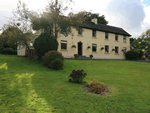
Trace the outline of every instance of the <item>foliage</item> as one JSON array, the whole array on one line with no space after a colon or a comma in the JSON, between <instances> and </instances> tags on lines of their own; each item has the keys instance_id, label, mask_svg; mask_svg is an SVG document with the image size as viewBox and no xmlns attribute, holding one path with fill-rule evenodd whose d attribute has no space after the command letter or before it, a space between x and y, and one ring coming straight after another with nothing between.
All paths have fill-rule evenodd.
<instances>
[{"instance_id":1,"label":"foliage","mask_svg":"<svg viewBox=\"0 0 150 113\"><path fill-rule=\"evenodd\" d=\"M49 65L50 68L53 69L58 70L63 68L63 61L59 58L55 58L57 59L52 60Z\"/></svg>"},{"instance_id":2,"label":"foliage","mask_svg":"<svg viewBox=\"0 0 150 113\"><path fill-rule=\"evenodd\" d=\"M141 59L144 54L144 52L142 50L138 49L134 51L137 51L139 54L139 59Z\"/></svg>"},{"instance_id":3,"label":"foliage","mask_svg":"<svg viewBox=\"0 0 150 113\"><path fill-rule=\"evenodd\" d=\"M108 20L107 22L104 15L100 16L98 15L100 14L96 13L87 12L84 17L85 17L85 20L90 21L94 18L97 18L97 23L103 24L106 25L108 24Z\"/></svg>"},{"instance_id":4,"label":"foliage","mask_svg":"<svg viewBox=\"0 0 150 113\"><path fill-rule=\"evenodd\" d=\"M3 43L4 42L0 41L0 52L3 48Z\"/></svg>"},{"instance_id":5,"label":"foliage","mask_svg":"<svg viewBox=\"0 0 150 113\"><path fill-rule=\"evenodd\" d=\"M57 51L58 47L58 42L54 37L47 33L41 33L41 35L37 38L35 40L33 46L35 49L35 51L39 57L39 59L42 59L42 56L44 56L46 52L54 50Z\"/></svg>"},{"instance_id":6,"label":"foliage","mask_svg":"<svg viewBox=\"0 0 150 113\"><path fill-rule=\"evenodd\" d=\"M91 54L90 57L91 58L94 56Z\"/></svg>"},{"instance_id":7,"label":"foliage","mask_svg":"<svg viewBox=\"0 0 150 113\"><path fill-rule=\"evenodd\" d=\"M131 51L127 51L125 55L126 60L138 60L139 58L139 53L138 52L134 50L129 50Z\"/></svg>"},{"instance_id":8,"label":"foliage","mask_svg":"<svg viewBox=\"0 0 150 113\"><path fill-rule=\"evenodd\" d=\"M49 5L47 5L46 10L47 11L42 13L44 14L38 14L37 12L33 12L31 15L31 22L34 30L38 30L43 29L45 33L46 32L50 33L50 35L55 35L53 36L57 39L58 38L58 34L63 34L66 38L71 32L72 34L72 30L71 27L75 27L81 25L82 22L84 18L83 14L75 14L72 12L70 12L68 16L64 16L64 12L68 10L69 9L68 3L70 4L72 2L67 1L64 5L63 2L60 0L58 3L58 0L56 0L54 1L49 2ZM74 25L76 26L71 26Z\"/></svg>"},{"instance_id":9,"label":"foliage","mask_svg":"<svg viewBox=\"0 0 150 113\"><path fill-rule=\"evenodd\" d=\"M84 72L83 68L82 70L75 71L74 69L72 72L71 72L69 77L71 77L72 81L75 83L82 83L84 78L86 78L84 77L88 75Z\"/></svg>"},{"instance_id":10,"label":"foliage","mask_svg":"<svg viewBox=\"0 0 150 113\"><path fill-rule=\"evenodd\" d=\"M45 54L43 57L43 61L42 61L45 66L48 67L49 67L49 65L54 59L59 58L63 61L64 61L64 58L60 52L56 51L52 50L54 51L49 51L46 53Z\"/></svg>"},{"instance_id":11,"label":"foliage","mask_svg":"<svg viewBox=\"0 0 150 113\"><path fill-rule=\"evenodd\" d=\"M77 58L78 58L78 54L74 54L74 57Z\"/></svg>"},{"instance_id":12,"label":"foliage","mask_svg":"<svg viewBox=\"0 0 150 113\"><path fill-rule=\"evenodd\" d=\"M104 91L106 87L105 88L104 84L102 84L96 80L94 80L89 84L88 85L88 89L92 92L93 92L97 94L103 94Z\"/></svg>"},{"instance_id":13,"label":"foliage","mask_svg":"<svg viewBox=\"0 0 150 113\"><path fill-rule=\"evenodd\" d=\"M3 48L1 52L1 54L5 54L12 55L14 52L15 51L11 48Z\"/></svg>"},{"instance_id":14,"label":"foliage","mask_svg":"<svg viewBox=\"0 0 150 113\"><path fill-rule=\"evenodd\" d=\"M142 49L140 50L144 49L146 53L147 52L150 53L150 29L147 30L147 31L141 34L142 35L137 38L139 39L135 39L132 44L136 49Z\"/></svg>"}]
</instances>

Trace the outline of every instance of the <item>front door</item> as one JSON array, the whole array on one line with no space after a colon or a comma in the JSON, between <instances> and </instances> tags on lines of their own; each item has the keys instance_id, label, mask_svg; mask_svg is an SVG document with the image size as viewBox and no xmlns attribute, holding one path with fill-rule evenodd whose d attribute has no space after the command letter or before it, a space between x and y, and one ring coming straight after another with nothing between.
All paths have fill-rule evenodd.
<instances>
[{"instance_id":1,"label":"front door","mask_svg":"<svg viewBox=\"0 0 150 113\"><path fill-rule=\"evenodd\" d=\"M82 56L82 42L80 42L82 41L78 42L78 55L81 56Z\"/></svg>"}]
</instances>

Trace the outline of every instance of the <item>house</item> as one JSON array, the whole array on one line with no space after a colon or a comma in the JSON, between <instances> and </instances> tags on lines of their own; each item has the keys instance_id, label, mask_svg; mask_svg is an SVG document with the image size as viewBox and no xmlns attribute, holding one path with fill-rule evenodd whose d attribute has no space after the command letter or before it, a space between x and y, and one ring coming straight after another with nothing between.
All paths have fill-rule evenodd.
<instances>
[{"instance_id":1,"label":"house","mask_svg":"<svg viewBox=\"0 0 150 113\"><path fill-rule=\"evenodd\" d=\"M57 51L61 52L64 57L67 58L73 58L74 56L74 54L79 54L77 55L89 57L89 55L93 54L93 59L125 59L125 56L123 51L127 51L130 50L130 37L131 35L121 28L116 27L97 23L97 19L95 18L90 21L85 21L80 27L80 28L78 32L76 29L73 29L73 31L74 35L71 35L71 34L66 37L65 36L60 34L60 37L57 38L57 40L59 44L58 49ZM21 49L25 49L25 46L24 48Z\"/></svg>"}]
</instances>

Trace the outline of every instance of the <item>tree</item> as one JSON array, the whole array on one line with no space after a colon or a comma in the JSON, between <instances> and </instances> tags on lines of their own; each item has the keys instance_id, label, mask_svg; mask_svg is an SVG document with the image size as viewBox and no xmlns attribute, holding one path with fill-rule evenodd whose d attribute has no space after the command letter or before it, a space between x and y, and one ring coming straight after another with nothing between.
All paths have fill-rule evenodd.
<instances>
[{"instance_id":1,"label":"tree","mask_svg":"<svg viewBox=\"0 0 150 113\"><path fill-rule=\"evenodd\" d=\"M84 16L85 20L90 21L94 18L97 18L97 23L98 23L106 25L108 24L108 20L107 22L104 15L100 16L99 15L98 13L94 13L92 14L91 12L87 12Z\"/></svg>"},{"instance_id":2,"label":"tree","mask_svg":"<svg viewBox=\"0 0 150 113\"><path fill-rule=\"evenodd\" d=\"M144 48L145 52L145 53L150 54L150 29L145 32L140 35L142 36L137 37L139 38L133 41L133 45L137 48L143 50Z\"/></svg>"},{"instance_id":3,"label":"tree","mask_svg":"<svg viewBox=\"0 0 150 113\"><path fill-rule=\"evenodd\" d=\"M23 2L22 2L19 0L17 6L16 11L13 12L13 17L11 18L10 19L9 23L4 25L2 29L3 29L4 33L2 33L6 35L3 35L3 39L9 39L9 42L14 42L18 44L22 44L22 43L26 45L27 50L29 50L29 46L28 41L29 41L33 38L32 27L30 24L30 12L27 7L27 5Z\"/></svg>"},{"instance_id":4,"label":"tree","mask_svg":"<svg viewBox=\"0 0 150 113\"><path fill-rule=\"evenodd\" d=\"M53 36L57 39L58 38L58 34L62 34L67 37L68 35L72 33L73 36L72 28L76 28L78 30L80 25L81 25L85 18L84 17L84 16L86 12L84 11L77 13L79 14L75 14L72 12L71 11L67 17L62 13L68 10L68 6L65 6L65 8L62 4L62 1L55 0L55 2L52 1L48 3L50 4L46 7L46 11L48 11L41 14L35 13L37 12L32 13L30 17L31 17L31 22L34 30L38 30L42 29L44 33L45 32L49 33L51 35L55 35Z\"/></svg>"}]
</instances>

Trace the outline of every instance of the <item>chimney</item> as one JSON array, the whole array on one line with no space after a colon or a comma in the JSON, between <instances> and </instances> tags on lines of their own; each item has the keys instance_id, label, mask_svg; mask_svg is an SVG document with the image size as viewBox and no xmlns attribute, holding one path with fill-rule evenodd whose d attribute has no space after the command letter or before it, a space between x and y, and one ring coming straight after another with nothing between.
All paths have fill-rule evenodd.
<instances>
[{"instance_id":1,"label":"chimney","mask_svg":"<svg viewBox=\"0 0 150 113\"><path fill-rule=\"evenodd\" d=\"M97 18L94 18L90 21L93 22L96 24L97 24Z\"/></svg>"}]
</instances>

